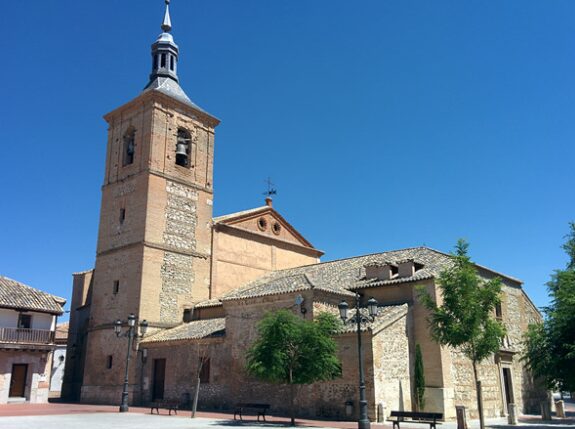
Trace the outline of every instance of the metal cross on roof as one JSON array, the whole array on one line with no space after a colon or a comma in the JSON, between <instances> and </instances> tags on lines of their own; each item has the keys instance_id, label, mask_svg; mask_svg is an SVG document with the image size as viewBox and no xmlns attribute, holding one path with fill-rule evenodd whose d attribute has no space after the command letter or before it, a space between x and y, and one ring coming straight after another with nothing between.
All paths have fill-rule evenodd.
<instances>
[{"instance_id":1,"label":"metal cross on roof","mask_svg":"<svg viewBox=\"0 0 575 429\"><path fill-rule=\"evenodd\" d=\"M277 194L277 190L273 187L276 185L272 183L270 177L269 177L263 182L267 184L267 191L262 194L265 195L268 197L270 197Z\"/></svg>"}]
</instances>

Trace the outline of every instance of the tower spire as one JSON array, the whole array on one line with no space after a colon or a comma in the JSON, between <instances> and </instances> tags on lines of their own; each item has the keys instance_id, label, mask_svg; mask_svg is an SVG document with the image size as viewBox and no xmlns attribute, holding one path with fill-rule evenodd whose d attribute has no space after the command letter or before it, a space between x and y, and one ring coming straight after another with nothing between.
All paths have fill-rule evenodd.
<instances>
[{"instance_id":1,"label":"tower spire","mask_svg":"<svg viewBox=\"0 0 575 429\"><path fill-rule=\"evenodd\" d=\"M169 6L170 0L165 0L166 7L164 17L163 24L162 22L161 28L165 33L169 33L171 29L171 21L169 11Z\"/></svg>"},{"instance_id":2,"label":"tower spire","mask_svg":"<svg viewBox=\"0 0 575 429\"><path fill-rule=\"evenodd\" d=\"M179 49L171 33L172 26L169 8L170 0L164 0L165 4L165 9L164 16L161 27L162 32L151 46L152 68L147 85L145 86L144 91L158 91L187 104L199 109L189 98L180 86L177 71L179 56Z\"/></svg>"},{"instance_id":3,"label":"tower spire","mask_svg":"<svg viewBox=\"0 0 575 429\"><path fill-rule=\"evenodd\" d=\"M156 41L152 46L152 57L153 63L152 72L150 76L150 81L152 81L158 77L163 77L171 79L178 82L177 69L177 64L179 51L177 46L174 41L173 37L170 33L172 26L169 11L169 6L170 0L165 0L166 7L163 21L161 26L162 32Z\"/></svg>"}]
</instances>

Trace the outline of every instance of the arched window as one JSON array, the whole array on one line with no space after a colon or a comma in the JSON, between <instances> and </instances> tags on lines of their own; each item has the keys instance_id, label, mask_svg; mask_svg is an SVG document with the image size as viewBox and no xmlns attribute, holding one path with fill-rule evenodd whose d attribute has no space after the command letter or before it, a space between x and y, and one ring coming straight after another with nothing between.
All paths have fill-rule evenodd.
<instances>
[{"instance_id":1,"label":"arched window","mask_svg":"<svg viewBox=\"0 0 575 429\"><path fill-rule=\"evenodd\" d=\"M123 166L131 165L134 161L135 149L135 135L136 131L134 127L130 127L125 134L123 138Z\"/></svg>"},{"instance_id":2,"label":"arched window","mask_svg":"<svg viewBox=\"0 0 575 429\"><path fill-rule=\"evenodd\" d=\"M179 128L177 133L176 154L176 164L182 166L186 167L190 166L191 140L191 134L185 129Z\"/></svg>"}]
</instances>

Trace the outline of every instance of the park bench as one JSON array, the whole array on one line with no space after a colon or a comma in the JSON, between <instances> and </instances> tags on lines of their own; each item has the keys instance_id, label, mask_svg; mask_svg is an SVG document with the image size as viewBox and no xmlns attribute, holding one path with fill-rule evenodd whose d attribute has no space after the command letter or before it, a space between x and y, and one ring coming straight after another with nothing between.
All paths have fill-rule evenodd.
<instances>
[{"instance_id":1,"label":"park bench","mask_svg":"<svg viewBox=\"0 0 575 429\"><path fill-rule=\"evenodd\" d=\"M240 414L239 415L241 421L242 419L242 413L251 410L257 412L257 421L260 421L260 415L265 423L265 417L266 411L270 408L270 404L256 403L238 403L235 405L234 416L234 420L236 420L236 415Z\"/></svg>"},{"instance_id":2,"label":"park bench","mask_svg":"<svg viewBox=\"0 0 575 429\"><path fill-rule=\"evenodd\" d=\"M420 412L398 411L392 411L389 418L393 423L393 429L400 429L400 422L416 423L429 424L431 429L435 429L437 424L437 420L443 419L443 414L441 413Z\"/></svg>"},{"instance_id":3,"label":"park bench","mask_svg":"<svg viewBox=\"0 0 575 429\"><path fill-rule=\"evenodd\" d=\"M179 407L179 401L159 400L157 401L151 402L150 406L151 408L151 414L153 414L153 410L155 409L157 414L159 414L159 409L161 408L169 410L169 415L171 415L172 410L177 416L177 411Z\"/></svg>"}]
</instances>

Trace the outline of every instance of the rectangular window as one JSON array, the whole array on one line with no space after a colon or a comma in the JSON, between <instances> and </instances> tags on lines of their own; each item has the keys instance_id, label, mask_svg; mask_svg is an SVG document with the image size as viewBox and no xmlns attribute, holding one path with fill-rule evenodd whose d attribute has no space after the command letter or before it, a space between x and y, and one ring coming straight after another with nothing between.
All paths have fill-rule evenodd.
<instances>
[{"instance_id":1,"label":"rectangular window","mask_svg":"<svg viewBox=\"0 0 575 429\"><path fill-rule=\"evenodd\" d=\"M112 355L108 355L106 359L106 368L111 370L113 362L113 357Z\"/></svg>"},{"instance_id":2,"label":"rectangular window","mask_svg":"<svg viewBox=\"0 0 575 429\"><path fill-rule=\"evenodd\" d=\"M120 223L123 223L125 219L126 215L126 210L125 208L121 208L120 210L120 214L119 219Z\"/></svg>"},{"instance_id":3,"label":"rectangular window","mask_svg":"<svg viewBox=\"0 0 575 429\"><path fill-rule=\"evenodd\" d=\"M164 68L166 67L166 54L162 53L161 56L161 67Z\"/></svg>"},{"instance_id":4,"label":"rectangular window","mask_svg":"<svg viewBox=\"0 0 575 429\"><path fill-rule=\"evenodd\" d=\"M27 314L24 314L20 313L18 319L18 328L25 329L29 329L31 328L31 324L32 316Z\"/></svg>"},{"instance_id":5,"label":"rectangular window","mask_svg":"<svg viewBox=\"0 0 575 429\"><path fill-rule=\"evenodd\" d=\"M203 364L201 368L199 376L200 380L200 383L204 384L208 384L210 381L210 359L208 358L204 358L203 360Z\"/></svg>"},{"instance_id":6,"label":"rectangular window","mask_svg":"<svg viewBox=\"0 0 575 429\"><path fill-rule=\"evenodd\" d=\"M501 303L500 303L495 306L496 319L501 320L502 318L502 308Z\"/></svg>"},{"instance_id":7,"label":"rectangular window","mask_svg":"<svg viewBox=\"0 0 575 429\"><path fill-rule=\"evenodd\" d=\"M115 280L113 284L113 293L116 294L119 292L119 288L120 284L119 280Z\"/></svg>"}]
</instances>

